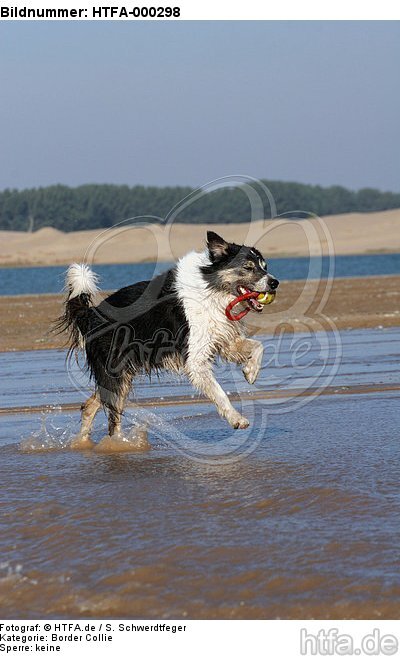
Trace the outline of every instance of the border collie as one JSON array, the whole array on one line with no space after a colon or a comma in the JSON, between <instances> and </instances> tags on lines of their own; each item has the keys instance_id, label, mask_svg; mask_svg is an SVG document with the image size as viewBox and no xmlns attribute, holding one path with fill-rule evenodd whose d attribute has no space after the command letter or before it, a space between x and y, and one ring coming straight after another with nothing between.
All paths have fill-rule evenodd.
<instances>
[{"instance_id":1,"label":"border collie","mask_svg":"<svg viewBox=\"0 0 400 656\"><path fill-rule=\"evenodd\" d=\"M134 377L141 373L150 374L161 369L186 374L193 386L211 400L219 413L234 428L247 428L250 422L234 408L213 374L213 362L217 356L241 365L244 376L250 384L254 383L260 370L263 348L259 341L247 338L241 321L226 313L227 305L237 302L239 296L251 292L275 294L279 281L268 273L264 258L256 248L229 243L211 230L207 235L207 246L204 252L191 252L180 259L175 267L149 281L144 281L122 288L96 304L98 292L96 276L86 264L72 264L67 271L65 311L58 323L59 330L69 333L70 352L80 348L85 351L88 368L95 385L95 392L82 406L82 422L79 436L73 442L74 448L88 448L93 446L90 436L91 428L95 415L101 406L108 410L109 438L121 432L121 415ZM237 304L242 308L241 317L250 310L260 312L264 307L254 298L245 298Z\"/></svg>"}]
</instances>

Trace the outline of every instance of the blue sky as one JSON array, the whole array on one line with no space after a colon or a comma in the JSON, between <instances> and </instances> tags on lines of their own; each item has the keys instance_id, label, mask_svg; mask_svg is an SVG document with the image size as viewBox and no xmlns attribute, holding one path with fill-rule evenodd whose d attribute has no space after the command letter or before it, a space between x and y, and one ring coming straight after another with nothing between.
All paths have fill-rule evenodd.
<instances>
[{"instance_id":1,"label":"blue sky","mask_svg":"<svg viewBox=\"0 0 400 656\"><path fill-rule=\"evenodd\" d=\"M76 186L88 182L157 185L200 185L215 178L232 174L357 188L371 186L400 192L400 94L399 75L400 53L400 23L394 22L98 22L9 22L0 24L0 188L21 188L60 183Z\"/></svg>"}]
</instances>

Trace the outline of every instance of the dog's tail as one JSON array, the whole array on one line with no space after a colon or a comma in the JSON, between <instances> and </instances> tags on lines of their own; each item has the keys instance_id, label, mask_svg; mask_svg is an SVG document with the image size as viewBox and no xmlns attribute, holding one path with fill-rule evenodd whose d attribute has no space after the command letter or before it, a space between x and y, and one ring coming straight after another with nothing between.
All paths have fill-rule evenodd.
<instances>
[{"instance_id":1,"label":"dog's tail","mask_svg":"<svg viewBox=\"0 0 400 656\"><path fill-rule=\"evenodd\" d=\"M99 277L92 271L88 265L75 263L70 265L66 273L65 288L66 296L64 304L65 309L63 314L56 323L56 329L60 332L67 332L69 339L69 347L70 353L79 348L83 348L85 344L85 339L89 329L89 324L90 308L93 306L95 297L98 292L97 282Z\"/></svg>"}]
</instances>

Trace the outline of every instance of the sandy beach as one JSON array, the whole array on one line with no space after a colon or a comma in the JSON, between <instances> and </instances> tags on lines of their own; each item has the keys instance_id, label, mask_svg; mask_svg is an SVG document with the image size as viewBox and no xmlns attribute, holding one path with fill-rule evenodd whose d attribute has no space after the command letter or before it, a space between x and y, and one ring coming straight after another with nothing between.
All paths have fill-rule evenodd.
<instances>
[{"instance_id":1,"label":"sandy beach","mask_svg":"<svg viewBox=\"0 0 400 656\"><path fill-rule=\"evenodd\" d=\"M172 261L183 255L189 250L202 249L207 229L215 230L230 241L255 245L268 257L289 256L303 256L333 253L340 254L357 254L391 252L400 252L400 209L375 213L355 213L296 221L278 218L271 221L234 224L204 224L194 225L177 223L164 227L155 224L144 227L127 226L106 230L94 230L64 233L48 226L33 233L0 231L0 266L45 265L66 264L84 259L97 263L121 263L155 261Z\"/></svg>"},{"instance_id":2,"label":"sandy beach","mask_svg":"<svg viewBox=\"0 0 400 656\"><path fill-rule=\"evenodd\" d=\"M282 329L298 331L326 329L367 328L400 326L400 291L399 278L395 276L382 276L378 278L369 277L358 278L334 279L331 290L326 287L326 281L292 281L282 282L275 302L266 308L261 315L252 314L248 316L249 332L273 334ZM65 337L50 332L51 322L61 314L62 306L62 296L58 295L45 294L41 295L11 296L0 297L0 310L2 329L0 337L0 351L61 348L65 345ZM328 298L321 302L328 291Z\"/></svg>"}]
</instances>

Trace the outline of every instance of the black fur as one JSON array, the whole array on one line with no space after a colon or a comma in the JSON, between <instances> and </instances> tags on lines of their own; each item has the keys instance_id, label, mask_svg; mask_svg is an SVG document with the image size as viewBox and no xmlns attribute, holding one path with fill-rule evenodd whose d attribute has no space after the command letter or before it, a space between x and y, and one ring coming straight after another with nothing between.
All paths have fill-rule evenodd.
<instances>
[{"instance_id":1,"label":"black fur","mask_svg":"<svg viewBox=\"0 0 400 656\"><path fill-rule=\"evenodd\" d=\"M262 255L256 248L238 244L227 242L215 232L209 231L207 234L207 245L210 257L210 264L201 268L202 275L211 289L229 292L233 294L237 294L237 286L241 284L252 289L257 289L257 282L262 278L267 275L269 280L278 282L273 276L269 275ZM232 272L234 276L228 274ZM264 263L262 267L260 263Z\"/></svg>"},{"instance_id":2,"label":"black fur","mask_svg":"<svg viewBox=\"0 0 400 656\"><path fill-rule=\"evenodd\" d=\"M79 347L81 343L81 335L88 331L88 320L90 313L90 305L91 299L88 294L83 293L78 296L73 298L67 297L64 314L54 322L54 331L59 334L65 332L69 334L68 350L67 357L70 357Z\"/></svg>"},{"instance_id":3,"label":"black fur","mask_svg":"<svg viewBox=\"0 0 400 656\"><path fill-rule=\"evenodd\" d=\"M149 281L143 281L123 288L110 295L94 308L92 295L96 294L96 278L87 265L71 265L67 279L68 294L65 305L65 312L57 324L59 330L66 330L70 337L70 353L84 346L88 368L96 387L95 395L84 404L82 426L87 431L100 404L109 408L109 435L118 428L124 403L131 387L133 377L140 373L151 374L165 368L176 371L184 370L195 387L207 395L215 403L221 415L227 418L232 427L248 427L248 421L239 415L230 404L228 399L216 400L215 389L216 383L207 367L200 378L196 378L196 362L191 362L189 369L185 368L189 364L188 350L189 324L183 307L182 272L180 268L180 297L176 288L177 274L176 267ZM227 242L216 233L207 232L207 242L210 263L205 266L198 266L209 287L211 299L214 291L238 295L242 287L251 291L258 291L258 284L265 291L275 290L279 282L268 273L262 255L256 249ZM254 350L254 340L242 339L247 355ZM236 354L232 361L242 361ZM208 299L204 295L201 302L207 303ZM248 306L255 308L249 299ZM222 310L223 322L227 320ZM205 367L204 362L200 360L199 365ZM192 324L196 327L196 316Z\"/></svg>"},{"instance_id":4,"label":"black fur","mask_svg":"<svg viewBox=\"0 0 400 656\"><path fill-rule=\"evenodd\" d=\"M143 281L123 288L110 295L96 307L89 307L88 298L86 294L67 300L65 315L59 323L60 327L70 330L71 338L71 349L78 348L80 332L84 338L87 363L91 376L95 381L102 403L110 408L114 407L120 396L123 388L128 384L134 375L144 372L148 374L163 368L166 358L177 357L185 360L188 331L188 324L174 287L176 270L172 269L150 281Z\"/></svg>"}]
</instances>

